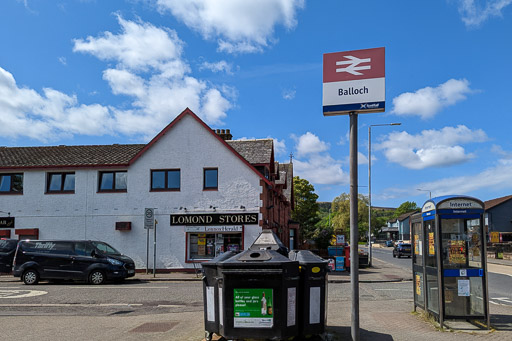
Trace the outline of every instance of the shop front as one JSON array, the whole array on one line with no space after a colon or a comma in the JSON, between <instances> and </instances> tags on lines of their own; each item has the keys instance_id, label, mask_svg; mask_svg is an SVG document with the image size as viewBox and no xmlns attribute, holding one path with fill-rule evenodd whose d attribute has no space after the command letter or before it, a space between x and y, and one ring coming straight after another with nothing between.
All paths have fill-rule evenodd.
<instances>
[{"instance_id":1,"label":"shop front","mask_svg":"<svg viewBox=\"0 0 512 341\"><path fill-rule=\"evenodd\" d=\"M200 262L210 260L228 251L238 252L243 250L244 248L247 226L258 226L259 220L259 213L206 213L204 214L181 214L171 215L171 226L184 226L186 237L186 262Z\"/></svg>"},{"instance_id":2,"label":"shop front","mask_svg":"<svg viewBox=\"0 0 512 341\"><path fill-rule=\"evenodd\" d=\"M228 251L238 252L243 250L243 226L187 226L185 229L187 237L187 261L201 261L210 260Z\"/></svg>"}]
</instances>

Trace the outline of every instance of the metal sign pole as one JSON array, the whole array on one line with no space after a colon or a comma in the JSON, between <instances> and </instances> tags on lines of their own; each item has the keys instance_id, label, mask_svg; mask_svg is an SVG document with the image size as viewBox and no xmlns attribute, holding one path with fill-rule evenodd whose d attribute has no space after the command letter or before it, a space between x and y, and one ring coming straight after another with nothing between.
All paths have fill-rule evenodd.
<instances>
[{"instance_id":1,"label":"metal sign pole","mask_svg":"<svg viewBox=\"0 0 512 341\"><path fill-rule=\"evenodd\" d=\"M157 227L157 223L158 223L156 219L155 218L154 229L154 235L153 258L153 277L156 277L156 242L156 238L157 234L156 233Z\"/></svg>"},{"instance_id":2,"label":"metal sign pole","mask_svg":"<svg viewBox=\"0 0 512 341\"><path fill-rule=\"evenodd\" d=\"M147 233L147 244L146 242L147 249L146 266L146 274L150 273L149 272L149 229L146 229Z\"/></svg>"},{"instance_id":3,"label":"metal sign pole","mask_svg":"<svg viewBox=\"0 0 512 341\"><path fill-rule=\"evenodd\" d=\"M351 246L350 251L350 266L351 276L352 298L351 329L352 341L360 341L359 312L359 266L358 243L359 236L358 229L358 174L357 169L358 165L357 148L357 135L358 117L357 112L352 112L349 114L350 118L350 176L350 242Z\"/></svg>"}]
</instances>

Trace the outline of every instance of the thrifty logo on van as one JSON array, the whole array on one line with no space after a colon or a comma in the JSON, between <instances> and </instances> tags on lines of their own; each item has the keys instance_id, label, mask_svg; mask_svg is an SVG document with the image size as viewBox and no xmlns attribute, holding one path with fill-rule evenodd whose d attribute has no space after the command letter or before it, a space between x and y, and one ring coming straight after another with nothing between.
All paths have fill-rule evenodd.
<instances>
[{"instance_id":1,"label":"thrifty logo on van","mask_svg":"<svg viewBox=\"0 0 512 341\"><path fill-rule=\"evenodd\" d=\"M55 248L56 244L52 242L36 242L34 246L34 249L41 249L52 250Z\"/></svg>"}]
</instances>

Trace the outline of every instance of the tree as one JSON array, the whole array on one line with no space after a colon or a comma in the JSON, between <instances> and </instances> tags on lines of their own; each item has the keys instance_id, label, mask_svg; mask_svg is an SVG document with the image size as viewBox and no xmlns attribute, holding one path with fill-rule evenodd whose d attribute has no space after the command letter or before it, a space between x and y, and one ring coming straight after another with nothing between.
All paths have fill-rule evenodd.
<instances>
[{"instance_id":1,"label":"tree","mask_svg":"<svg viewBox=\"0 0 512 341\"><path fill-rule=\"evenodd\" d=\"M403 203L395 210L395 212L392 218L396 218L403 214L408 213L414 211L418 209L417 205L415 202L411 202L407 201Z\"/></svg>"},{"instance_id":2,"label":"tree","mask_svg":"<svg viewBox=\"0 0 512 341\"><path fill-rule=\"evenodd\" d=\"M318 202L317 204L318 195L314 193L314 186L304 179L295 176L293 179L294 193L295 206L292 212L292 219L300 224L301 234L303 240L314 238L315 226L320 219L317 214L319 209Z\"/></svg>"},{"instance_id":3,"label":"tree","mask_svg":"<svg viewBox=\"0 0 512 341\"><path fill-rule=\"evenodd\" d=\"M350 234L350 195L345 193L344 193L334 199L332 203L332 210L334 215L332 219L334 232L336 234L344 234L347 238ZM369 201L367 197L359 193L358 198L358 227L359 235L362 236L366 235L368 230L368 209Z\"/></svg>"}]
</instances>

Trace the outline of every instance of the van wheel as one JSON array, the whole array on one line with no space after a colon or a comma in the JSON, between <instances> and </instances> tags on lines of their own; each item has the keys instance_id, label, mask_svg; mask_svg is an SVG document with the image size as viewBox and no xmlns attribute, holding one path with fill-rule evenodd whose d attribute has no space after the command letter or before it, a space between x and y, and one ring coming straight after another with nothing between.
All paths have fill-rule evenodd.
<instances>
[{"instance_id":1,"label":"van wheel","mask_svg":"<svg viewBox=\"0 0 512 341\"><path fill-rule=\"evenodd\" d=\"M99 285L104 283L106 279L104 274L102 271L98 270L94 270L90 273L89 277L89 281L90 283L95 285Z\"/></svg>"},{"instance_id":2,"label":"van wheel","mask_svg":"<svg viewBox=\"0 0 512 341\"><path fill-rule=\"evenodd\" d=\"M39 275L37 271L32 269L29 269L24 272L22 277L23 281L26 285L34 285L38 283L39 279Z\"/></svg>"}]
</instances>

